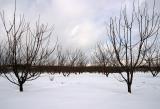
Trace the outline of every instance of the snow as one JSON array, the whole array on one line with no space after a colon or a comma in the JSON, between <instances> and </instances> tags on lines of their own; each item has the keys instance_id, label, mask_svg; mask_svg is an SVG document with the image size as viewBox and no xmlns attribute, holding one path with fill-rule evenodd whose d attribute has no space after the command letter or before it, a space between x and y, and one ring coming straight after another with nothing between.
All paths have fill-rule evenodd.
<instances>
[{"instance_id":1,"label":"snow","mask_svg":"<svg viewBox=\"0 0 160 109\"><path fill-rule=\"evenodd\" d=\"M20 93L17 86L12 84L4 78L0 76L0 109L160 109L160 77L152 78L151 74L137 73L136 72L132 87L132 94L127 93L126 83L120 82L116 80L119 79L118 74L111 75L107 77L101 74L93 74L85 73L78 75L73 74L68 77L63 76L58 74L55 75L53 81L50 80L48 75L44 74L39 78L31 82L27 82L24 86L24 92Z\"/></svg>"}]
</instances>

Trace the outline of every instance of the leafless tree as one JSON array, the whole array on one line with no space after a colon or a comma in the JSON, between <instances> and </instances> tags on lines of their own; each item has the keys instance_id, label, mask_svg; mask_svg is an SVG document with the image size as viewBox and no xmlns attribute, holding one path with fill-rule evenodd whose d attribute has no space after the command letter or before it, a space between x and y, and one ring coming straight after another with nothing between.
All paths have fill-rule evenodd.
<instances>
[{"instance_id":1,"label":"leafless tree","mask_svg":"<svg viewBox=\"0 0 160 109\"><path fill-rule=\"evenodd\" d=\"M68 63L67 61L67 66L74 67L82 67L86 66L88 62L87 63L87 59L86 55L81 51L83 50L77 49L76 49L72 51L71 50L67 50L67 57ZM78 72L73 72L76 73ZM80 71L79 73L81 73Z\"/></svg>"},{"instance_id":2,"label":"leafless tree","mask_svg":"<svg viewBox=\"0 0 160 109\"><path fill-rule=\"evenodd\" d=\"M67 62L68 60L67 65L72 67L77 66L86 66L87 62L87 58L83 52L79 49L78 49L71 51L72 50L68 50L66 51L67 57Z\"/></svg>"},{"instance_id":3,"label":"leafless tree","mask_svg":"<svg viewBox=\"0 0 160 109\"><path fill-rule=\"evenodd\" d=\"M61 46L57 46L57 65L60 66L65 66L66 65L67 57L63 50L62 51L62 47Z\"/></svg>"},{"instance_id":4,"label":"leafless tree","mask_svg":"<svg viewBox=\"0 0 160 109\"><path fill-rule=\"evenodd\" d=\"M65 53L60 45L58 45L57 48L57 66L66 66L67 62L67 57L66 53ZM69 76L69 73L62 72L63 75L65 76ZM60 71L59 73L61 73Z\"/></svg>"},{"instance_id":5,"label":"leafless tree","mask_svg":"<svg viewBox=\"0 0 160 109\"><path fill-rule=\"evenodd\" d=\"M13 20L11 21L5 18L5 14L4 11L0 13L2 23L6 34L7 39L6 43L7 41L6 47L7 45L7 51L8 51L6 55L8 60L11 71L10 73L5 74L5 76L10 82L19 86L19 89L22 93L23 89L23 86L26 81L30 81L35 79L40 76L40 72L35 72L31 69L35 66L43 65L52 53L54 51L55 47L54 47L51 49L50 50L49 43L49 39L51 35L52 31L52 30L49 29L47 25L43 24L41 24L39 20L37 21L35 25L35 29L32 28L30 24L30 23L25 21L24 15L20 16L18 21L18 17L16 15L16 0L15 2L15 7L13 15ZM9 23L7 22L5 21L9 21Z\"/></svg>"},{"instance_id":6,"label":"leafless tree","mask_svg":"<svg viewBox=\"0 0 160 109\"><path fill-rule=\"evenodd\" d=\"M148 70L150 71L153 77L155 77L159 74L160 70L159 68L160 66L160 52L159 45L160 47L159 42L157 37L155 44L146 52L146 58L145 59Z\"/></svg>"},{"instance_id":7,"label":"leafless tree","mask_svg":"<svg viewBox=\"0 0 160 109\"><path fill-rule=\"evenodd\" d=\"M77 58L76 66L82 67L83 66L84 67L85 65L86 67L88 63L88 59L85 53L80 50L79 49L78 56L78 60Z\"/></svg>"},{"instance_id":8,"label":"leafless tree","mask_svg":"<svg viewBox=\"0 0 160 109\"><path fill-rule=\"evenodd\" d=\"M5 52L3 48L4 48L1 44L0 46L0 75L4 73L4 68L3 64L4 66L4 60L5 62L4 57L4 52Z\"/></svg>"},{"instance_id":9,"label":"leafless tree","mask_svg":"<svg viewBox=\"0 0 160 109\"><path fill-rule=\"evenodd\" d=\"M148 46L148 42L152 43L154 42L154 38L157 37L160 26L160 17L159 13L155 12L155 1L152 12L153 13L149 13L148 9L147 4L143 7L140 7L138 3L138 9L135 7L135 3L133 3L133 9L131 13L129 14L127 14L127 10L125 7L120 13L120 17L110 18L110 22L108 26L108 34L111 43L114 50L114 53L116 57L116 59L120 67L121 66L124 70L126 72L120 74L123 79L127 84L129 94L130 92L131 94L131 87L133 79L134 74L136 67L140 66L144 61L145 55L146 57L146 52L150 47Z\"/></svg>"},{"instance_id":10,"label":"leafless tree","mask_svg":"<svg viewBox=\"0 0 160 109\"><path fill-rule=\"evenodd\" d=\"M57 66L57 59L56 55L57 57L56 52L54 52L50 57L49 59L48 57L48 60L46 64L46 66L54 66L52 67ZM56 72L48 69L50 71L47 71L48 77L49 75L49 80L52 81L53 81L55 76Z\"/></svg>"},{"instance_id":11,"label":"leafless tree","mask_svg":"<svg viewBox=\"0 0 160 109\"><path fill-rule=\"evenodd\" d=\"M66 51L67 59L67 66L75 67L73 66L75 66L78 59L79 53L79 51L77 50L73 51L69 50Z\"/></svg>"},{"instance_id":12,"label":"leafless tree","mask_svg":"<svg viewBox=\"0 0 160 109\"><path fill-rule=\"evenodd\" d=\"M113 53L113 49L111 47L110 48L108 44L102 45L102 43L98 43L96 48L92 57L92 61L94 61L92 63L98 66L102 66L104 69L103 73L108 77L109 73L110 72L105 71L105 67L110 66L112 66L117 63L113 62L114 57Z\"/></svg>"}]
</instances>

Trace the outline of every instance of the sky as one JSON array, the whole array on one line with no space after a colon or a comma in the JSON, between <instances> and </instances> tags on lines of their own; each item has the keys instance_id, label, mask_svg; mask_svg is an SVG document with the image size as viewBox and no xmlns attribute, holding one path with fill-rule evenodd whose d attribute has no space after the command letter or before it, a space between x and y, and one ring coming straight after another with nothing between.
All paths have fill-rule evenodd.
<instances>
[{"instance_id":1,"label":"sky","mask_svg":"<svg viewBox=\"0 0 160 109\"><path fill-rule=\"evenodd\" d=\"M46 23L50 26L54 26L54 31L53 36L54 36L58 37L59 43L65 48L80 48L83 50L87 50L92 48L95 47L96 43L100 41L105 41L106 39L106 24L109 20L110 17L113 17L119 15L120 9L125 6L127 7L129 12L131 11L131 7L133 2L133 0L17 0L17 14L24 14L26 18L29 22L35 22L39 17L40 15L40 19L42 23ZM14 6L14 0L0 0L0 11L4 10L6 15L10 16L10 18L13 14ZM143 4L145 0L140 0L139 0L139 4ZM152 0L146 0L149 4L154 1ZM159 4L160 6L160 0L157 0L157 5ZM157 7L157 10L160 10L160 8Z\"/></svg>"}]
</instances>

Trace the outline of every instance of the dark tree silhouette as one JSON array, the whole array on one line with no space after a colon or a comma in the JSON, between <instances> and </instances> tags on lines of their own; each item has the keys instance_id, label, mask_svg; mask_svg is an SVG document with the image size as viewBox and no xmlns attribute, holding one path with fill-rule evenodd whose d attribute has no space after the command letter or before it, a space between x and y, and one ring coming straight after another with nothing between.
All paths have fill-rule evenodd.
<instances>
[{"instance_id":1,"label":"dark tree silhouette","mask_svg":"<svg viewBox=\"0 0 160 109\"><path fill-rule=\"evenodd\" d=\"M114 57L113 53L113 49L107 44L102 45L102 43L98 43L95 50L93 55L92 58L92 63L97 66L100 66L104 68L104 71L102 73L106 75L108 78L109 72L105 71L105 67L112 66L117 63L113 62L113 57Z\"/></svg>"},{"instance_id":2,"label":"dark tree silhouette","mask_svg":"<svg viewBox=\"0 0 160 109\"><path fill-rule=\"evenodd\" d=\"M153 77L155 77L159 74L160 70L159 68L160 66L160 47L158 38L156 38L155 44L151 46L151 47L146 53L146 58L145 59L146 65L148 69L146 70L149 70L151 73Z\"/></svg>"},{"instance_id":3,"label":"dark tree silhouette","mask_svg":"<svg viewBox=\"0 0 160 109\"><path fill-rule=\"evenodd\" d=\"M19 89L22 93L23 89L23 85L26 81L30 81L35 79L40 76L40 72L34 72L32 69L33 66L37 66L45 64L46 61L55 49L55 45L51 50L49 46L49 41L52 31L52 29L49 29L46 24L41 24L39 20L36 22L35 27L36 28L32 28L29 22L26 22L25 19L24 15L19 18L16 16L16 0L15 2L15 7L13 15L13 20L6 19L4 11L0 13L1 19L6 35L5 35L7 39L6 44L6 49L7 51L5 55L6 55L6 59L8 63L9 68L11 72L10 73L6 73L4 74L5 76L10 82L19 86Z\"/></svg>"},{"instance_id":4,"label":"dark tree silhouette","mask_svg":"<svg viewBox=\"0 0 160 109\"><path fill-rule=\"evenodd\" d=\"M110 18L110 22L107 30L110 41L114 50L114 53L116 57L116 59L120 67L124 68L125 73L120 73L120 74L123 79L127 84L129 94L130 92L131 94L131 87L135 70L136 70L136 67L140 66L144 61L145 56L147 51L150 47L148 45L149 40L151 42L149 43L154 43L155 36L156 37L157 37L159 29L160 29L160 14L155 12L155 1L151 15L148 10L147 4L146 3L144 7L140 7L138 3L138 9L136 9L135 4L134 2L133 4L133 8L132 13L128 14L127 15L127 10L126 8L120 12L120 16L118 17L112 18L114 17ZM136 31L137 29L137 33Z\"/></svg>"}]
</instances>

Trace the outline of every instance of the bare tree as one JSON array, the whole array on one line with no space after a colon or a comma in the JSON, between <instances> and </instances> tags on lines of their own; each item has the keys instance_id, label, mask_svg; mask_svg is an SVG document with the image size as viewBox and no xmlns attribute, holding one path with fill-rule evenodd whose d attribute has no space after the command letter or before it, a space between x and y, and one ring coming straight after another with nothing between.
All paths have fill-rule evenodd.
<instances>
[{"instance_id":1,"label":"bare tree","mask_svg":"<svg viewBox=\"0 0 160 109\"><path fill-rule=\"evenodd\" d=\"M110 65L110 67L114 65L115 63L116 65L115 61L113 64L114 55L113 54L113 49L111 47L110 48L108 44L102 45L102 43L98 43L96 48L92 57L92 61L94 61L92 63L98 66L100 66L104 68L103 74L104 73L108 78L109 72L105 71L105 67L109 67Z\"/></svg>"},{"instance_id":2,"label":"bare tree","mask_svg":"<svg viewBox=\"0 0 160 109\"><path fill-rule=\"evenodd\" d=\"M76 49L72 51L68 50L67 53L67 58L68 60L67 65L71 67L82 67L86 66L88 62L87 63L87 58L83 52L79 49ZM82 72L80 71L78 72L80 73ZM77 72L73 72L76 73L77 73ZM71 73L70 71L69 73Z\"/></svg>"},{"instance_id":3,"label":"bare tree","mask_svg":"<svg viewBox=\"0 0 160 109\"><path fill-rule=\"evenodd\" d=\"M67 56L67 62L68 60L67 65L72 67L77 66L86 66L87 62L87 58L83 52L79 49L76 49L72 51L71 50L67 50L66 52Z\"/></svg>"},{"instance_id":4,"label":"bare tree","mask_svg":"<svg viewBox=\"0 0 160 109\"><path fill-rule=\"evenodd\" d=\"M62 50L62 48L59 44L57 47L57 66L66 66L67 62L67 57L66 53ZM63 76L69 76L69 73L66 73L62 72ZM61 70L59 69L60 70L59 73L61 73Z\"/></svg>"},{"instance_id":5,"label":"bare tree","mask_svg":"<svg viewBox=\"0 0 160 109\"><path fill-rule=\"evenodd\" d=\"M73 66L75 66L79 56L79 50L71 51L72 50L68 50L66 51L67 59L67 66L75 67Z\"/></svg>"},{"instance_id":6,"label":"bare tree","mask_svg":"<svg viewBox=\"0 0 160 109\"><path fill-rule=\"evenodd\" d=\"M4 48L1 44L0 46L0 75L4 73L4 60L5 62L4 57L5 59L4 54L5 54L4 51L5 53Z\"/></svg>"},{"instance_id":7,"label":"bare tree","mask_svg":"<svg viewBox=\"0 0 160 109\"><path fill-rule=\"evenodd\" d=\"M67 57L65 53L63 51L61 46L57 46L57 65L60 66L65 66L66 65Z\"/></svg>"},{"instance_id":8,"label":"bare tree","mask_svg":"<svg viewBox=\"0 0 160 109\"><path fill-rule=\"evenodd\" d=\"M5 46L3 42L1 42L0 49L0 76L1 74L5 74L11 71L10 70L8 67L9 63L10 65L9 57L8 56L9 52L6 46L6 43Z\"/></svg>"},{"instance_id":9,"label":"bare tree","mask_svg":"<svg viewBox=\"0 0 160 109\"><path fill-rule=\"evenodd\" d=\"M88 62L88 60L86 54L80 50L79 49L78 56L78 60L77 58L76 66L82 67L83 65L83 67L86 66L87 66Z\"/></svg>"},{"instance_id":10,"label":"bare tree","mask_svg":"<svg viewBox=\"0 0 160 109\"><path fill-rule=\"evenodd\" d=\"M5 14L4 11L0 13L2 23L6 34L7 40L7 59L8 60L11 71L10 73L5 74L5 76L10 82L19 86L19 89L22 93L23 89L23 85L26 81L30 81L35 79L40 76L40 73L39 72L35 72L31 69L35 66L37 66L45 64L46 61L54 50L55 47L52 48L54 49L50 49L49 44L49 39L51 35L52 32L53 31L48 29L47 25L41 24L39 20L36 22L35 29L32 29L32 28L29 22L26 22L24 16L20 16L19 21L16 15L16 0L15 3L15 7L14 11L13 20L11 21L5 18ZM9 25L8 22L5 21L9 21Z\"/></svg>"},{"instance_id":11,"label":"bare tree","mask_svg":"<svg viewBox=\"0 0 160 109\"><path fill-rule=\"evenodd\" d=\"M158 35L158 33L160 26L160 21L159 17L160 17L159 13L156 13L155 10L155 1L154 4L153 9L151 15L148 11L147 3L143 8L141 6L141 9L138 3L138 9L136 9L134 3L133 4L133 8L132 13L128 14L127 15L127 10L126 8L120 12L120 14L119 18L115 17L116 18L110 18L110 22L108 26L108 35L112 46L114 50L114 53L116 57L117 63L118 61L119 66L121 66L125 72L126 73L120 73L120 74L123 79L127 84L128 92L131 93L131 87L133 79L134 73L137 67L141 65L144 61L145 55L146 55L146 51L151 47L147 46L149 41L152 43L154 42L154 38Z\"/></svg>"},{"instance_id":12,"label":"bare tree","mask_svg":"<svg viewBox=\"0 0 160 109\"><path fill-rule=\"evenodd\" d=\"M159 68L160 66L160 54L159 43L158 39L156 39L156 43L146 52L146 58L145 59L148 70L150 71L153 77L155 77L159 74L160 70Z\"/></svg>"}]
</instances>

